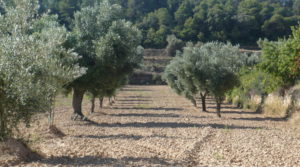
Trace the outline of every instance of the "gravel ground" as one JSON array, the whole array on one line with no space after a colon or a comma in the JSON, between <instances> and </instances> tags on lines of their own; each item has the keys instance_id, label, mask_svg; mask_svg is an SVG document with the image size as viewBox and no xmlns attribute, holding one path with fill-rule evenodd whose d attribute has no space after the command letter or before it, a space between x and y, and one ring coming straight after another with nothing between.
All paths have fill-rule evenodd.
<instances>
[{"instance_id":1,"label":"gravel ground","mask_svg":"<svg viewBox=\"0 0 300 167\"><path fill-rule=\"evenodd\" d=\"M87 116L95 123L75 122L70 120L71 111L69 99L61 99L61 104L57 107L56 124L67 136L62 138L45 137L46 117L40 116L41 121L36 122L28 131L34 149L42 153L47 157L39 162L24 163L18 165L27 167L36 166L126 166L207 166L211 167L220 166L257 166L261 167L268 166L285 167L300 166L300 132L290 128L288 123L276 118L265 118L263 115L240 109L224 104L222 118L218 118L215 113L215 104L212 99L208 99L208 113L204 113L192 106L190 102L174 93L167 86L128 86L121 91L114 105L100 110L93 114ZM89 109L88 101L84 101L84 111Z\"/></svg>"}]
</instances>

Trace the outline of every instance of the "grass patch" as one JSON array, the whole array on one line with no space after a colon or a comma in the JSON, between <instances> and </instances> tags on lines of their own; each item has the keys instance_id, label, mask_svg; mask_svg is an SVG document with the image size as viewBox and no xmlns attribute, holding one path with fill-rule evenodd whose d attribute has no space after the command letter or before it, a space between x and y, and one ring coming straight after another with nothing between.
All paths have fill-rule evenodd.
<instances>
[{"instance_id":1,"label":"grass patch","mask_svg":"<svg viewBox=\"0 0 300 167\"><path fill-rule=\"evenodd\" d=\"M269 95L271 96L268 96L263 107L263 111L264 115L269 116L284 117L288 107L289 103L287 98L284 98L273 95Z\"/></svg>"},{"instance_id":2,"label":"grass patch","mask_svg":"<svg viewBox=\"0 0 300 167\"><path fill-rule=\"evenodd\" d=\"M231 131L231 130L229 126L228 125L224 125L223 129L222 130L226 133L232 132Z\"/></svg>"},{"instance_id":3,"label":"grass patch","mask_svg":"<svg viewBox=\"0 0 300 167\"><path fill-rule=\"evenodd\" d=\"M135 107L145 109L148 108L152 107L146 104L139 104Z\"/></svg>"},{"instance_id":4,"label":"grass patch","mask_svg":"<svg viewBox=\"0 0 300 167\"><path fill-rule=\"evenodd\" d=\"M261 97L256 95L254 96L250 96L252 97L248 100L247 101L245 107L248 109L250 109L254 111L257 110L258 106L259 107L261 101Z\"/></svg>"},{"instance_id":5,"label":"grass patch","mask_svg":"<svg viewBox=\"0 0 300 167\"><path fill-rule=\"evenodd\" d=\"M224 160L225 159L223 155L219 153L215 152L217 153L213 153L213 157L217 160Z\"/></svg>"},{"instance_id":6,"label":"grass patch","mask_svg":"<svg viewBox=\"0 0 300 167\"><path fill-rule=\"evenodd\" d=\"M263 128L261 127L258 127L254 129L258 130L263 130Z\"/></svg>"}]
</instances>

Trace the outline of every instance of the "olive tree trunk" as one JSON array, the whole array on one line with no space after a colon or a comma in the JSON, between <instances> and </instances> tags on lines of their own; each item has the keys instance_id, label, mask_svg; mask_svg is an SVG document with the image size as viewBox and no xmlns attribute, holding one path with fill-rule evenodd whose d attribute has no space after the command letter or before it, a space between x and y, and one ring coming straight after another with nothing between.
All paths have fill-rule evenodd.
<instances>
[{"instance_id":1,"label":"olive tree trunk","mask_svg":"<svg viewBox=\"0 0 300 167\"><path fill-rule=\"evenodd\" d=\"M55 112L54 107L55 109L55 95L52 99L51 97L51 101L50 99L52 105L50 106L49 111L48 121L49 127L54 126Z\"/></svg>"},{"instance_id":2,"label":"olive tree trunk","mask_svg":"<svg viewBox=\"0 0 300 167\"><path fill-rule=\"evenodd\" d=\"M109 97L109 105L112 106L114 102L113 101L111 97Z\"/></svg>"},{"instance_id":3,"label":"olive tree trunk","mask_svg":"<svg viewBox=\"0 0 300 167\"><path fill-rule=\"evenodd\" d=\"M104 98L102 97L100 98L99 99L100 109L104 108L103 107L103 104Z\"/></svg>"},{"instance_id":4,"label":"olive tree trunk","mask_svg":"<svg viewBox=\"0 0 300 167\"><path fill-rule=\"evenodd\" d=\"M204 93L200 93L201 100L202 104L202 111L204 112L208 111L206 109L206 99L207 93L202 94Z\"/></svg>"},{"instance_id":5,"label":"olive tree trunk","mask_svg":"<svg viewBox=\"0 0 300 167\"><path fill-rule=\"evenodd\" d=\"M197 107L197 103L195 99L193 98L190 99L192 103L194 106L195 107Z\"/></svg>"},{"instance_id":6,"label":"olive tree trunk","mask_svg":"<svg viewBox=\"0 0 300 167\"><path fill-rule=\"evenodd\" d=\"M296 90L292 92L291 101L286 111L285 116L284 118L286 119L292 116L292 114L296 111L297 107L296 108L297 100L300 99L300 91L298 90Z\"/></svg>"},{"instance_id":7,"label":"olive tree trunk","mask_svg":"<svg viewBox=\"0 0 300 167\"><path fill-rule=\"evenodd\" d=\"M265 101L266 97L266 95L264 94L262 95L261 96L261 100L259 105L256 110L256 113L262 113L263 111L263 105Z\"/></svg>"},{"instance_id":8,"label":"olive tree trunk","mask_svg":"<svg viewBox=\"0 0 300 167\"><path fill-rule=\"evenodd\" d=\"M221 117L221 109L222 99L220 98L216 98L216 102L217 106L216 110L218 118L219 117Z\"/></svg>"},{"instance_id":9,"label":"olive tree trunk","mask_svg":"<svg viewBox=\"0 0 300 167\"><path fill-rule=\"evenodd\" d=\"M90 113L94 113L95 109L95 97L93 94L90 100L91 102L91 104Z\"/></svg>"},{"instance_id":10,"label":"olive tree trunk","mask_svg":"<svg viewBox=\"0 0 300 167\"><path fill-rule=\"evenodd\" d=\"M82 102L85 91L85 90L80 89L76 88L74 88L73 91L73 99L72 104L74 112L72 118L74 120L80 119L81 120L85 119L85 118L82 112Z\"/></svg>"},{"instance_id":11,"label":"olive tree trunk","mask_svg":"<svg viewBox=\"0 0 300 167\"><path fill-rule=\"evenodd\" d=\"M242 109L243 107L243 103L239 102L238 101L236 107Z\"/></svg>"},{"instance_id":12,"label":"olive tree trunk","mask_svg":"<svg viewBox=\"0 0 300 167\"><path fill-rule=\"evenodd\" d=\"M195 97L189 94L185 94L185 96L187 99L191 101L191 103L195 106L193 107L197 107L197 103L195 98L193 98Z\"/></svg>"},{"instance_id":13,"label":"olive tree trunk","mask_svg":"<svg viewBox=\"0 0 300 167\"><path fill-rule=\"evenodd\" d=\"M4 111L4 107L3 109L2 104L0 101L0 141L3 140L5 139L3 138L5 138L7 134L6 119Z\"/></svg>"}]
</instances>

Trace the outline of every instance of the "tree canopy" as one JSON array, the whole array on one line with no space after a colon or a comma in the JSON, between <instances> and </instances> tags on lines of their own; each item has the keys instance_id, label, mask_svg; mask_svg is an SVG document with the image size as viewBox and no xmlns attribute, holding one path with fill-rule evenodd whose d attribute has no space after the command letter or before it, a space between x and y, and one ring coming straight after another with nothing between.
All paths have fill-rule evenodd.
<instances>
[{"instance_id":1,"label":"tree canopy","mask_svg":"<svg viewBox=\"0 0 300 167\"><path fill-rule=\"evenodd\" d=\"M28 123L32 114L38 112L48 112L52 109L53 101L58 92L62 87L70 82L84 73L84 69L80 68L76 62L80 57L71 50L66 49L62 46L66 41L69 35L66 29L57 23L57 16L50 16L46 14L42 15L37 15L38 4L32 0L18 0L15 5L3 6L5 13L0 16L0 94L0 140L8 136L21 120Z\"/></svg>"},{"instance_id":2,"label":"tree canopy","mask_svg":"<svg viewBox=\"0 0 300 167\"><path fill-rule=\"evenodd\" d=\"M234 46L229 43L225 44L216 42L212 42L204 44L199 43L195 45L189 44L184 49L183 53L176 56L167 67L165 71L164 77L166 81L177 93L185 95L188 98L194 103L195 95L201 93L202 103L205 103L205 97L207 93L209 93L214 96L217 103L218 114L220 117L220 106L225 97L225 94L239 84L238 72L243 65L245 65L247 59L246 55L241 53L238 46ZM206 110L204 104L203 111Z\"/></svg>"},{"instance_id":3,"label":"tree canopy","mask_svg":"<svg viewBox=\"0 0 300 167\"><path fill-rule=\"evenodd\" d=\"M99 92L106 90L113 90L119 87L119 82L123 80L138 66L142 59L142 50L139 46L142 37L140 31L130 22L123 20L121 6L111 4L107 1L104 1L94 6L88 6L75 13L73 34L69 41L69 46L76 49L74 50L83 57L77 62L82 66L87 68L87 73L73 82L69 86L73 88L73 104L75 115L74 119L78 118L84 118L81 109L81 104L83 96L86 91L89 91L95 95L99 95Z\"/></svg>"},{"instance_id":4,"label":"tree canopy","mask_svg":"<svg viewBox=\"0 0 300 167\"><path fill-rule=\"evenodd\" d=\"M272 75L280 78L283 82L287 86L293 85L299 79L300 69L300 27L298 26L292 28L292 35L287 39L281 39L277 41L262 40L258 42L262 49L262 55L261 62L259 65L260 68L268 73L272 74Z\"/></svg>"}]
</instances>

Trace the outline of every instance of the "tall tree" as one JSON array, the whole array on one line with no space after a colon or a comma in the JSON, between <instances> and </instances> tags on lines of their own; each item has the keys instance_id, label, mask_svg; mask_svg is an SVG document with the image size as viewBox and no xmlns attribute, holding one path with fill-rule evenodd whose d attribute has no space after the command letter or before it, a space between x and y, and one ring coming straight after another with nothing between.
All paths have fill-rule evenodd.
<instances>
[{"instance_id":1,"label":"tall tree","mask_svg":"<svg viewBox=\"0 0 300 167\"><path fill-rule=\"evenodd\" d=\"M110 87L110 81L117 79L125 74L132 71L132 70L141 59L141 54L138 54L138 50L137 48L141 39L141 34L139 30L129 22L122 20L122 11L120 5L112 5L106 0L101 3L101 4L90 7L83 8L81 11L76 13L74 22L75 26L73 30L73 38L70 38L70 46L74 47L76 52L79 53L82 57L79 62L80 65L87 68L87 73L70 84L69 87L73 88L73 104L74 112L73 119L85 119L81 107L83 96L86 91L95 89L97 87Z\"/></svg>"}]
</instances>

